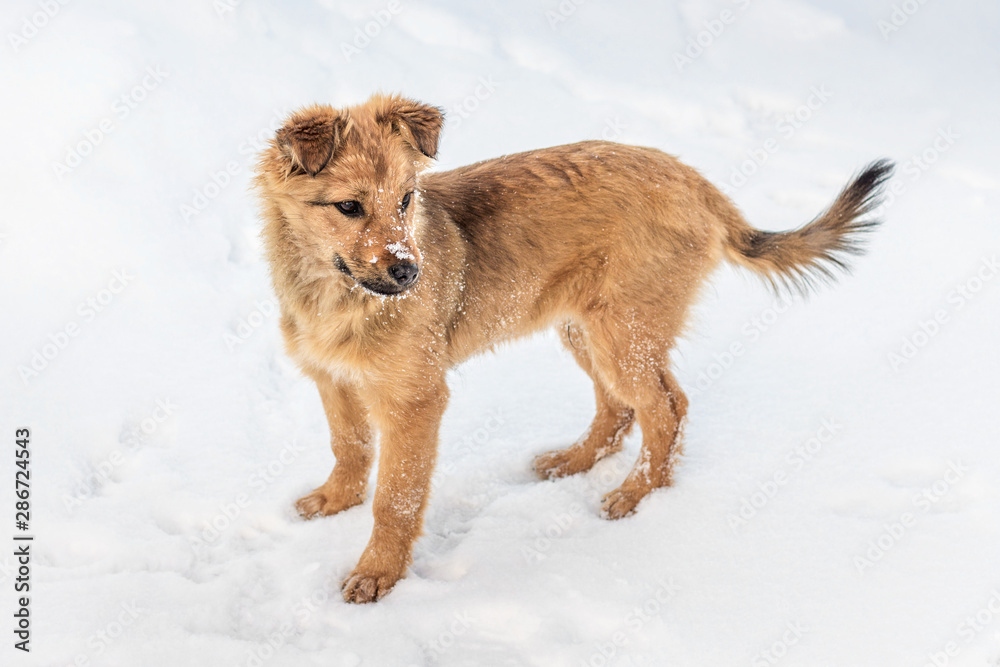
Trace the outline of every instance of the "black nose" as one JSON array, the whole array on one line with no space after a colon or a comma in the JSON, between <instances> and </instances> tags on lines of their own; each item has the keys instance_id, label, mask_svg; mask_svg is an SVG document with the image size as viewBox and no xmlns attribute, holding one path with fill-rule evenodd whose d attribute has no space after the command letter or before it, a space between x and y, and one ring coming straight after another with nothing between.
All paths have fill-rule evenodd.
<instances>
[{"instance_id":1,"label":"black nose","mask_svg":"<svg viewBox=\"0 0 1000 667\"><path fill-rule=\"evenodd\" d=\"M401 262L389 267L388 271L393 280L399 285L403 287L408 287L414 283L419 273L419 269L416 263L410 262Z\"/></svg>"}]
</instances>

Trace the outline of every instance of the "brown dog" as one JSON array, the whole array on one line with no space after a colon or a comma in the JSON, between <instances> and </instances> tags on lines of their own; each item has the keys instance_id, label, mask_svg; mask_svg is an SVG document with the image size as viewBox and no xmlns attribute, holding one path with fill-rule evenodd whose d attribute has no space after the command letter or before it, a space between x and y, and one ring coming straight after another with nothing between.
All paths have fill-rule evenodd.
<instances>
[{"instance_id":1,"label":"brown dog","mask_svg":"<svg viewBox=\"0 0 1000 667\"><path fill-rule=\"evenodd\" d=\"M330 427L336 464L326 483L296 503L304 518L333 514L363 502L374 453L374 432L380 433L378 481L373 504L374 527L368 546L342 587L345 600L362 603L379 599L403 576L422 523L436 457L439 424L449 396L444 374L450 367L501 342L557 325L563 341L594 382L597 412L592 425L575 445L537 457L534 468L544 479L579 473L618 449L636 420L644 433L639 460L619 488L605 496L603 514L613 520L629 514L652 489L669 484L688 402L670 368L668 354L701 287L722 258L747 267L773 283L807 289L813 277L829 277L859 245L859 234L876 223L857 219L872 210L893 166L884 160L871 165L845 188L828 211L800 229L780 234L751 228L732 203L693 169L657 150L593 141L512 155L441 173L419 174L436 154L443 117L439 109L395 96L378 95L349 110L314 105L294 114L261 156L256 181L265 220L264 238L282 314L281 326L288 352L318 387Z\"/></svg>"}]
</instances>

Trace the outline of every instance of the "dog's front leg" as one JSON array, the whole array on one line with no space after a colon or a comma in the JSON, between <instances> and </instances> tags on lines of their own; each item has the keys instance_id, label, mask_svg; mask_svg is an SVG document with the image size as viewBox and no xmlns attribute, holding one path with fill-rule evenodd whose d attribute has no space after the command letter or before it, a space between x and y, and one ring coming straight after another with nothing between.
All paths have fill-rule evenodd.
<instances>
[{"instance_id":1,"label":"dog's front leg","mask_svg":"<svg viewBox=\"0 0 1000 667\"><path fill-rule=\"evenodd\" d=\"M308 367L305 372L316 382L330 429L331 447L336 458L336 465L325 483L297 501L296 508L301 516L307 519L335 514L365 501L368 478L374 456L373 435L368 422L367 413L355 388L342 382L335 381L328 372Z\"/></svg>"},{"instance_id":2,"label":"dog's front leg","mask_svg":"<svg viewBox=\"0 0 1000 667\"><path fill-rule=\"evenodd\" d=\"M378 477L373 506L374 526L370 540L358 564L341 586L345 601L360 603L375 601L385 595L404 574L411 559L413 544L420 533L435 463L439 426L447 401L448 393L444 377L433 380L409 383L404 380L379 388L373 397L372 415L381 432ZM409 385L414 391L405 390Z\"/></svg>"}]
</instances>

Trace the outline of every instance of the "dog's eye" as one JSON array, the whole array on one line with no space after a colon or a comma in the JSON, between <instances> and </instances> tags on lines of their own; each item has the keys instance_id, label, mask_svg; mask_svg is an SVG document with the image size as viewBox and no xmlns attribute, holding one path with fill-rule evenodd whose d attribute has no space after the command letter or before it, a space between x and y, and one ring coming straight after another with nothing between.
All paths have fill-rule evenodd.
<instances>
[{"instance_id":1,"label":"dog's eye","mask_svg":"<svg viewBox=\"0 0 1000 667\"><path fill-rule=\"evenodd\" d=\"M407 192L404 196L401 201L401 207L403 211L407 211L406 210L411 202L412 192Z\"/></svg>"},{"instance_id":2,"label":"dog's eye","mask_svg":"<svg viewBox=\"0 0 1000 667\"><path fill-rule=\"evenodd\" d=\"M359 217L363 215L363 209L360 203L355 200L349 200L345 201L337 202L333 204L340 212L349 217Z\"/></svg>"}]
</instances>

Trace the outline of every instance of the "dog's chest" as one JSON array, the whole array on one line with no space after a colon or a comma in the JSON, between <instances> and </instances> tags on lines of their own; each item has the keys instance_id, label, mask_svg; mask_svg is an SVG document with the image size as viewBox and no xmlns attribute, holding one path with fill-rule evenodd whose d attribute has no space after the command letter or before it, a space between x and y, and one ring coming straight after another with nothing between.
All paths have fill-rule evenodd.
<instances>
[{"instance_id":1,"label":"dog's chest","mask_svg":"<svg viewBox=\"0 0 1000 667\"><path fill-rule=\"evenodd\" d=\"M390 328L378 313L358 311L325 312L318 310L311 313L299 313L287 315L282 322L282 329L291 355L299 361L323 368L334 376L348 380L357 381L377 370L380 361L391 355L391 351L386 349L392 339Z\"/></svg>"}]
</instances>

